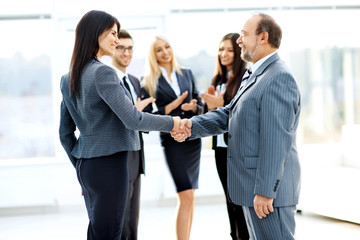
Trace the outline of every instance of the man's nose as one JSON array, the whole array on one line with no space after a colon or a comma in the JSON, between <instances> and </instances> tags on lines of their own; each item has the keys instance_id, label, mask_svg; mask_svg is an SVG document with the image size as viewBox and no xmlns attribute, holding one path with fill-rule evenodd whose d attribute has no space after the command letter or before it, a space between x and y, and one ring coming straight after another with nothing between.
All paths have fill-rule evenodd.
<instances>
[{"instance_id":1,"label":"man's nose","mask_svg":"<svg viewBox=\"0 0 360 240\"><path fill-rule=\"evenodd\" d=\"M242 35L240 35L238 39L236 41L237 44L241 44L242 42Z\"/></svg>"}]
</instances>

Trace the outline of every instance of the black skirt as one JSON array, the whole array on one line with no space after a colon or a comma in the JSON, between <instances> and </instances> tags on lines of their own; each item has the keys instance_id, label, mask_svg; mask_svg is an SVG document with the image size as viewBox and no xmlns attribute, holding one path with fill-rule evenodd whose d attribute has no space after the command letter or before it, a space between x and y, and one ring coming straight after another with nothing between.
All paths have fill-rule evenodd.
<instances>
[{"instance_id":1,"label":"black skirt","mask_svg":"<svg viewBox=\"0 0 360 240\"><path fill-rule=\"evenodd\" d=\"M185 190L194 189L198 189L199 169L200 165L201 143L201 139L197 139L183 142L179 143L171 139L163 138L165 136L162 136L162 144L166 160L168 166L178 193Z\"/></svg>"}]
</instances>

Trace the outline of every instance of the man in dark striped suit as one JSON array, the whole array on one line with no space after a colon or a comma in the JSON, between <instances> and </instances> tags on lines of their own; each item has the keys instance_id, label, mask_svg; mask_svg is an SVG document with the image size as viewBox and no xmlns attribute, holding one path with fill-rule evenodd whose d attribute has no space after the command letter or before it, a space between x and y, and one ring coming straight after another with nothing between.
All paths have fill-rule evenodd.
<instances>
[{"instance_id":1,"label":"man in dark striped suit","mask_svg":"<svg viewBox=\"0 0 360 240\"><path fill-rule=\"evenodd\" d=\"M281 29L271 16L264 14L254 14L245 24L237 41L242 50L241 56L243 60L253 63L251 70L244 75L243 82L233 100L226 106L183 121L188 128L192 128L191 139L228 132L228 190L230 200L236 204L243 206L244 212L251 240L280 240L294 239L296 205L298 204L300 188L300 166L296 144L296 134L301 109L300 94L296 81L284 62L280 60L277 50L280 45L282 34ZM186 136L172 133L173 137L182 142Z\"/></svg>"},{"instance_id":2,"label":"man in dark striped suit","mask_svg":"<svg viewBox=\"0 0 360 240\"><path fill-rule=\"evenodd\" d=\"M124 240L137 240L137 232L139 219L140 201L141 176L145 171L144 153L142 133L139 131L139 136L141 149L138 151L128 151L128 158L129 182L129 187L126 210L124 220L124 224L121 239ZM112 57L112 63L120 79L121 79L131 95L132 101L140 112L149 104L156 100L153 98L148 98L141 101L139 97L141 89L139 80L134 76L127 73L127 68L132 60L133 52L133 40L130 34L126 31L122 29L119 33L119 43L116 47L115 53Z\"/></svg>"}]
</instances>

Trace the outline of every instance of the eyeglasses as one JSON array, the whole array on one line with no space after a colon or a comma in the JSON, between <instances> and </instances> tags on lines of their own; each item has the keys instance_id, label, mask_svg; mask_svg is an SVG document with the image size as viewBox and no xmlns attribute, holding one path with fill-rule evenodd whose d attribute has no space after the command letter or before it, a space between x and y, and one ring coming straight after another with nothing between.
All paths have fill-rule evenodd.
<instances>
[{"instance_id":1,"label":"eyeglasses","mask_svg":"<svg viewBox=\"0 0 360 240\"><path fill-rule=\"evenodd\" d=\"M132 53L133 51L133 46L126 47L121 45L117 46L116 45L115 49L122 52L123 53L127 52L126 51L127 49L129 53Z\"/></svg>"}]
</instances>

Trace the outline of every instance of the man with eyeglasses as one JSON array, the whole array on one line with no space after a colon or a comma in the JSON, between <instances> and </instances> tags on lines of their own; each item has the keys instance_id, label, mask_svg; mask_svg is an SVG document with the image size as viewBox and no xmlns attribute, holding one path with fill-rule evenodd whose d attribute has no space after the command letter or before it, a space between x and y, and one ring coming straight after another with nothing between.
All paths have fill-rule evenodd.
<instances>
[{"instance_id":1,"label":"man with eyeglasses","mask_svg":"<svg viewBox=\"0 0 360 240\"><path fill-rule=\"evenodd\" d=\"M137 233L139 216L140 200L140 194L141 176L144 172L145 165L144 164L144 160L143 141L141 132L139 132L141 148L139 151L128 151L128 158L129 180L129 187L127 203L123 229L121 239L124 240L137 240ZM149 104L155 101L155 99L151 97L141 101L139 97L141 89L139 80L134 76L127 73L127 68L132 60L133 52L133 40L130 34L126 30L121 30L119 34L119 43L116 47L115 53L112 57L112 63L120 79L128 90L132 101L139 111L141 111Z\"/></svg>"}]
</instances>

